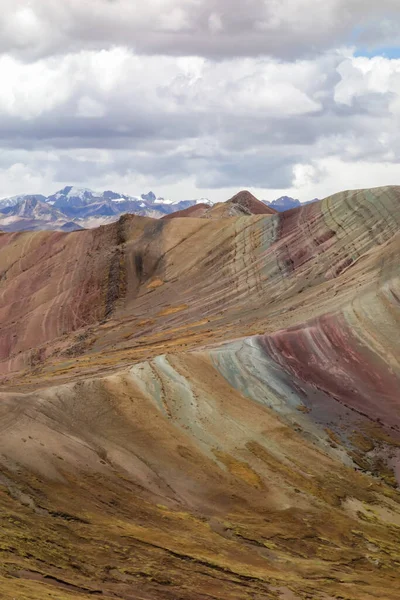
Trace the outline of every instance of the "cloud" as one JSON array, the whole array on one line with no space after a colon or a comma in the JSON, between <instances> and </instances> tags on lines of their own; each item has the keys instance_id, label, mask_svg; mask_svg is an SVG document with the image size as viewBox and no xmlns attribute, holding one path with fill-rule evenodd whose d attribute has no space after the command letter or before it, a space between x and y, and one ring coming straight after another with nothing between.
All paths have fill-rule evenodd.
<instances>
[{"instance_id":1,"label":"cloud","mask_svg":"<svg viewBox=\"0 0 400 600\"><path fill-rule=\"evenodd\" d=\"M290 62L265 57L216 61L194 57L140 56L122 47L102 51L84 50L57 58L52 57L29 63L7 56L0 57L0 78L9 82L0 91L0 144L9 149L6 169L25 164L55 181L97 185L106 173L112 173L114 178L127 176L155 180L162 186L192 177L199 188L214 189L236 186L280 189L317 184L326 173L317 163L337 156L349 162L364 160L398 161L399 144L392 128L400 110L400 60L357 58L334 52L312 59Z\"/></svg>"},{"instance_id":2,"label":"cloud","mask_svg":"<svg viewBox=\"0 0 400 600\"><path fill-rule=\"evenodd\" d=\"M170 57L139 57L125 49L117 48L107 51L83 51L65 56L60 59L43 59L34 63L23 63L11 57L0 57L0 78L9 84L0 88L0 134L17 134L29 138L34 136L41 141L71 138L75 144L78 135L83 146L88 139L104 137L106 146L112 137L144 140L150 138L172 140L218 134L224 136L235 121L238 129L254 126L258 128L275 120L320 113L322 109L321 101L326 78L319 78L315 64L305 62L282 64L270 59L248 59L218 62L195 59L176 60Z\"/></svg>"},{"instance_id":3,"label":"cloud","mask_svg":"<svg viewBox=\"0 0 400 600\"><path fill-rule=\"evenodd\" d=\"M17 55L27 61L45 56L75 52L79 49L97 50L118 45L125 46L140 54L196 55L216 58L267 55L288 59L312 55L357 40L368 46L385 45L399 41L398 21L400 8L396 0L382 0L378 3L371 0L285 0L150 0L140 3L129 0L96 0L95 11L92 3L79 0L33 0L22 2L0 1L0 51Z\"/></svg>"},{"instance_id":4,"label":"cloud","mask_svg":"<svg viewBox=\"0 0 400 600\"><path fill-rule=\"evenodd\" d=\"M358 0L313 0L290 0L150 0L140 4L125 0L98 0L95 9L81 0L13 2L0 0L0 127L0 196L21 192L51 192L68 182L92 187L113 186L118 190L136 193L150 186L163 193L219 196L233 188L252 187L266 194L271 189L315 196L357 181L363 164L369 169L368 180L383 181L378 168L391 177L400 158L400 143L397 136L400 114L400 61L379 57L356 57L354 46L360 39L365 46L396 40L399 7L393 0L381 0L380 4ZM390 14L392 26L386 25Z\"/></svg>"},{"instance_id":5,"label":"cloud","mask_svg":"<svg viewBox=\"0 0 400 600\"><path fill-rule=\"evenodd\" d=\"M274 187L291 184L293 162L298 159L299 151L279 142L282 147L277 151L272 130L280 123L286 131L292 119L321 114L327 77L319 77L318 68L313 62L281 63L269 58L228 60L216 62L209 59L139 56L124 47L97 52L85 50L58 58L51 57L28 63L6 56L0 57L0 79L8 79L8 86L0 89L0 139L4 147L14 149L17 154L9 153L9 158L21 165L23 159L53 175L54 180L85 183L84 179L97 180L105 170L123 176L129 172L138 176L157 177L160 184L172 182L178 178L193 176L200 187L217 188L232 184L244 186L251 180L259 186ZM52 157L49 165L45 151L55 152L59 160L56 165ZM77 158L77 149L87 150L85 159ZM98 161L98 153L103 151L102 162Z\"/></svg>"}]
</instances>

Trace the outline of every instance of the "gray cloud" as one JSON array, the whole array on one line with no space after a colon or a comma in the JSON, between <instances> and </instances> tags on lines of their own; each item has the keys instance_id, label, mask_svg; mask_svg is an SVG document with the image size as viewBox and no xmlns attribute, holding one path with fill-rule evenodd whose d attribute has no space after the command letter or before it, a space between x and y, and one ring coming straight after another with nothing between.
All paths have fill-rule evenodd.
<instances>
[{"instance_id":1,"label":"gray cloud","mask_svg":"<svg viewBox=\"0 0 400 600\"><path fill-rule=\"evenodd\" d=\"M142 184L182 190L179 183L190 180L192 188L211 190L233 187L256 187L262 189L307 189L341 180L332 176L332 168L358 173L362 164L389 165L400 163L400 146L396 134L400 118L400 62L381 58L356 58L350 49L339 49L344 42L358 38L371 45L396 39L396 19L390 28L384 24L390 10L398 20L397 3L390 0L372 3L369 20L363 18L368 2L359 0L315 0L310 11L310 0L150 0L140 5L127 0L97 1L97 11L81 0L15 2L0 1L0 77L4 84L0 89L0 196L23 191L55 191L48 186L71 183L100 187L107 185L136 186L120 190L135 193Z\"/></svg>"},{"instance_id":2,"label":"gray cloud","mask_svg":"<svg viewBox=\"0 0 400 600\"><path fill-rule=\"evenodd\" d=\"M139 3L128 0L96 0L96 5L80 0L33 0L21 3L2 0L0 4L0 50L31 60L40 57L77 51L83 48L96 50L122 44L141 54L167 54L175 56L193 55L222 58L241 56L272 55L286 59L308 56L342 44L348 44L357 37L367 45L383 45L399 41L398 19L400 10L397 0L382 0L378 3L368 0L308 0L149 0Z\"/></svg>"}]
</instances>

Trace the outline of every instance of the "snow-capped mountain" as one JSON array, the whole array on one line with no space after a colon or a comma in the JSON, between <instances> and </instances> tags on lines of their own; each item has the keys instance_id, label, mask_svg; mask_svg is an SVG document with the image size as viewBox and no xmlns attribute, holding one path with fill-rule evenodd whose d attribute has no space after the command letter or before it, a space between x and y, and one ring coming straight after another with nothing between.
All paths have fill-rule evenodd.
<instances>
[{"instance_id":1,"label":"snow-capped mountain","mask_svg":"<svg viewBox=\"0 0 400 600\"><path fill-rule=\"evenodd\" d=\"M156 196L153 191L137 196L132 196L108 190L102 192L94 191L88 188L81 188L73 186L67 186L50 196L30 195L26 194L0 200L0 229L11 230L46 228L57 229L69 229L87 227L93 227L109 223L118 219L121 214L130 213L155 218L160 218L175 211L182 210L199 203L213 204L208 199L173 201Z\"/></svg>"},{"instance_id":2,"label":"snow-capped mountain","mask_svg":"<svg viewBox=\"0 0 400 600\"><path fill-rule=\"evenodd\" d=\"M111 190L99 191L72 186L67 186L48 197L38 194L24 194L11 197L0 200L0 230L7 231L13 231L39 229L57 229L67 231L76 229L96 227L116 221L122 214L129 213L152 218L161 218L176 212L185 210L197 205L204 205L213 206L213 202L205 198L186 200L172 200L157 196L153 191L135 196L118 193ZM301 205L299 200L287 196L283 196L271 202L262 201L279 213Z\"/></svg>"},{"instance_id":3,"label":"snow-capped mountain","mask_svg":"<svg viewBox=\"0 0 400 600\"><path fill-rule=\"evenodd\" d=\"M62 220L66 217L62 213L52 206L45 202L38 200L36 196L30 196L28 195L23 198L21 202L13 206L9 206L1 210L3 214L9 217L18 217L26 219L38 219L48 221Z\"/></svg>"},{"instance_id":4,"label":"snow-capped mountain","mask_svg":"<svg viewBox=\"0 0 400 600\"><path fill-rule=\"evenodd\" d=\"M104 216L109 216L112 214L131 212L140 214L145 209L158 210L165 215L173 210L168 207L174 207L173 211L177 205L180 209L200 201L195 200L185 201L174 201L158 197L151 191L149 193L138 196L132 196L108 190L101 192L91 190L87 188L79 188L72 186L66 186L66 187L45 199L46 202L72 216L87 216L82 214L87 212L84 210L94 204L96 205L96 212L101 212L99 206L104 206ZM92 212L91 208L88 212Z\"/></svg>"},{"instance_id":5,"label":"snow-capped mountain","mask_svg":"<svg viewBox=\"0 0 400 600\"><path fill-rule=\"evenodd\" d=\"M46 202L60 209L69 208L81 208L87 205L102 199L102 195L87 188L80 188L72 186L66 186L65 188L46 198Z\"/></svg>"},{"instance_id":6,"label":"snow-capped mountain","mask_svg":"<svg viewBox=\"0 0 400 600\"><path fill-rule=\"evenodd\" d=\"M185 200L171 200L157 195L152 191L135 196L115 192L111 190L99 191L73 186L67 186L48 197L38 194L24 194L11 197L0 200L0 230L7 231L13 231L37 229L57 229L67 231L78 229L95 227L115 221L123 214L128 213L154 218L160 218L173 213L183 211L197 205L205 205L212 206L213 202L205 198ZM299 200L287 196L283 196L271 202L262 201L279 213L301 205Z\"/></svg>"},{"instance_id":7,"label":"snow-capped mountain","mask_svg":"<svg viewBox=\"0 0 400 600\"><path fill-rule=\"evenodd\" d=\"M40 194L32 194L34 195L26 194L21 194L23 195L18 195L11 197L0 199L0 209L1 209L14 206L20 203L26 198L35 198L40 201L45 201L46 197Z\"/></svg>"},{"instance_id":8,"label":"snow-capped mountain","mask_svg":"<svg viewBox=\"0 0 400 600\"><path fill-rule=\"evenodd\" d=\"M4 231L38 230L53 229L57 229L65 231L71 231L82 228L76 223L71 221L59 210L47 203L40 200L35 196L25 195L21 201L17 204L5 207L0 210L0 229Z\"/></svg>"}]
</instances>

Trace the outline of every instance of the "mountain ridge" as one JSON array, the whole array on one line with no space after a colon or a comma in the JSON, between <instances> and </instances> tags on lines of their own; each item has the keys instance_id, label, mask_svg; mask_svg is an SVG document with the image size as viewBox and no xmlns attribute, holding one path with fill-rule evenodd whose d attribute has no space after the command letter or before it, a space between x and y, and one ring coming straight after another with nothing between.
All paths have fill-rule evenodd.
<instances>
[{"instance_id":1,"label":"mountain ridge","mask_svg":"<svg viewBox=\"0 0 400 600\"><path fill-rule=\"evenodd\" d=\"M91 594L128 600L139 596L145 600L220 600L301 598L367 600L397 600L400 520L399 317L400 186L338 193L323 200L280 213L208 218L153 219L129 214L104 227L70 233L40 232L1 233L0 358L0 521L0 587L5 598L42 599L44 593L75 598Z\"/></svg>"},{"instance_id":2,"label":"mountain ridge","mask_svg":"<svg viewBox=\"0 0 400 600\"><path fill-rule=\"evenodd\" d=\"M39 194L25 194L0 200L0 228L5 231L50 229L62 230L66 227L78 230L82 228L90 228L108 224L118 219L121 214L129 213L154 218L160 218L177 213L181 216L196 215L210 218L240 214L265 214L287 210L300 205L300 201L285 196L271 202L261 201L248 191L243 190L227 201L225 208L221 202L216 204L205 198L190 200L173 201L156 196L152 191L136 196L131 196L108 190L97 192L87 188L81 188L69 185L46 197ZM35 199L55 208L59 213L53 213L53 218L40 219L33 216L24 208L12 210L15 205L22 204L29 198Z\"/></svg>"},{"instance_id":3,"label":"mountain ridge","mask_svg":"<svg viewBox=\"0 0 400 600\"><path fill-rule=\"evenodd\" d=\"M299 202L301 201L288 196L281 196L281 197L272 201L262 201L270 207L274 209L278 212L283 212L287 210L318 201L318 198L303 202Z\"/></svg>"},{"instance_id":4,"label":"mountain ridge","mask_svg":"<svg viewBox=\"0 0 400 600\"><path fill-rule=\"evenodd\" d=\"M186 200L175 202L159 198L151 191L138 197L121 194L108 190L101 192L96 192L87 188L79 188L72 186L67 186L50 196L32 195L28 194L0 200L0 228L6 231L23 230L57 229L62 230L67 226L71 229L75 222L75 229L88 228L110 223L118 219L121 214L129 213L156 218L160 218L177 210L182 210L199 203L199 200ZM35 199L50 208L47 212L42 205L42 215L47 214L47 219L39 218L26 208L27 200ZM201 202L211 206L211 202L206 199L201 199Z\"/></svg>"}]
</instances>

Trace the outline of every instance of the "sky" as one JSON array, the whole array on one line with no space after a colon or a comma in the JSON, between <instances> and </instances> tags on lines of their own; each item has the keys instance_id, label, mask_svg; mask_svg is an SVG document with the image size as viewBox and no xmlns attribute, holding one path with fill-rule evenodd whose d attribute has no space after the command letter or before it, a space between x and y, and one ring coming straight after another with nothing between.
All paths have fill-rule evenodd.
<instances>
[{"instance_id":1,"label":"sky","mask_svg":"<svg viewBox=\"0 0 400 600\"><path fill-rule=\"evenodd\" d=\"M240 189L250 189L259 199L271 200L285 194L304 200L321 198L341 190L400 183L400 3L396 0L169 0L0 0L0 198L23 193L51 194L68 184L135 195L152 190L158 195L177 200L205 197L215 201L226 200Z\"/></svg>"}]
</instances>

